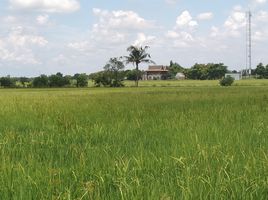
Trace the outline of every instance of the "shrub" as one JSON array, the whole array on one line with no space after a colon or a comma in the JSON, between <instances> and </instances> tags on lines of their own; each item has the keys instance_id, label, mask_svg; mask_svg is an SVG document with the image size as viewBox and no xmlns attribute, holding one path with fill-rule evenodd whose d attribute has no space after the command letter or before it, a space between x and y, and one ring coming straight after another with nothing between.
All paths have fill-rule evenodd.
<instances>
[{"instance_id":1,"label":"shrub","mask_svg":"<svg viewBox=\"0 0 268 200\"><path fill-rule=\"evenodd\" d=\"M231 86L233 84L234 80L235 79L229 76L226 77L220 80L220 85L223 86Z\"/></svg>"}]
</instances>

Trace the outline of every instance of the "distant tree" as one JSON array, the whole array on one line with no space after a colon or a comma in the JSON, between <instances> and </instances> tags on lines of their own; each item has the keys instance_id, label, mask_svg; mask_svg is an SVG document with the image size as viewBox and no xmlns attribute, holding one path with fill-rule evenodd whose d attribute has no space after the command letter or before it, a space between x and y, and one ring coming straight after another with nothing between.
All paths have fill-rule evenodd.
<instances>
[{"instance_id":1,"label":"distant tree","mask_svg":"<svg viewBox=\"0 0 268 200\"><path fill-rule=\"evenodd\" d=\"M81 74L77 73L73 75L75 76L71 77L76 80L77 80L77 79L80 75Z\"/></svg>"},{"instance_id":2,"label":"distant tree","mask_svg":"<svg viewBox=\"0 0 268 200\"><path fill-rule=\"evenodd\" d=\"M108 74L106 73L108 72L102 71L92 74L92 77L91 77L96 87L98 87L102 86L106 87L111 85L111 80Z\"/></svg>"},{"instance_id":3,"label":"distant tree","mask_svg":"<svg viewBox=\"0 0 268 200\"><path fill-rule=\"evenodd\" d=\"M19 80L24 88L25 86L26 88L26 83L30 83L31 79L26 77L20 77Z\"/></svg>"},{"instance_id":4,"label":"distant tree","mask_svg":"<svg viewBox=\"0 0 268 200\"><path fill-rule=\"evenodd\" d=\"M57 74L49 76L49 86L52 87L64 87L70 85L70 78L67 76L64 77L62 73L58 72Z\"/></svg>"},{"instance_id":5,"label":"distant tree","mask_svg":"<svg viewBox=\"0 0 268 200\"><path fill-rule=\"evenodd\" d=\"M136 71L136 69L132 70L127 70L125 73L126 79L129 80L135 81L137 77L137 73L138 73L138 79L140 80L142 77L142 72L140 70Z\"/></svg>"},{"instance_id":6,"label":"distant tree","mask_svg":"<svg viewBox=\"0 0 268 200\"><path fill-rule=\"evenodd\" d=\"M13 79L9 76L5 77L1 77L0 79L0 83L1 87L15 87L15 80Z\"/></svg>"},{"instance_id":7,"label":"distant tree","mask_svg":"<svg viewBox=\"0 0 268 200\"><path fill-rule=\"evenodd\" d=\"M265 71L264 78L268 79L268 65L266 65Z\"/></svg>"},{"instance_id":8,"label":"distant tree","mask_svg":"<svg viewBox=\"0 0 268 200\"><path fill-rule=\"evenodd\" d=\"M77 87L87 87L88 85L88 76L85 74L80 74L76 76L76 83Z\"/></svg>"},{"instance_id":9,"label":"distant tree","mask_svg":"<svg viewBox=\"0 0 268 200\"><path fill-rule=\"evenodd\" d=\"M41 76L37 77L34 78L32 83L33 87L41 88L48 87L49 85L49 80L47 76L45 75L39 75Z\"/></svg>"},{"instance_id":10,"label":"distant tree","mask_svg":"<svg viewBox=\"0 0 268 200\"><path fill-rule=\"evenodd\" d=\"M186 77L189 79L198 80L213 80L220 79L228 72L227 67L222 63L216 64L212 63L206 64L200 64L196 63L194 66L189 69L185 70Z\"/></svg>"},{"instance_id":11,"label":"distant tree","mask_svg":"<svg viewBox=\"0 0 268 200\"><path fill-rule=\"evenodd\" d=\"M175 79L175 78L177 74L177 73L182 72L184 72L185 69L180 65L179 64L175 62L175 63L172 61L170 61L169 70L167 77L167 79Z\"/></svg>"},{"instance_id":12,"label":"distant tree","mask_svg":"<svg viewBox=\"0 0 268 200\"><path fill-rule=\"evenodd\" d=\"M186 76L188 79L199 80L206 80L208 77L208 69L206 65L204 64L200 64L196 63L194 66L189 69L185 71L186 75Z\"/></svg>"},{"instance_id":13,"label":"distant tree","mask_svg":"<svg viewBox=\"0 0 268 200\"><path fill-rule=\"evenodd\" d=\"M262 79L266 77L266 71L267 65L266 67L261 63L259 63L256 68L255 71L255 72L258 77L258 78Z\"/></svg>"},{"instance_id":14,"label":"distant tree","mask_svg":"<svg viewBox=\"0 0 268 200\"><path fill-rule=\"evenodd\" d=\"M133 46L131 46L127 48L128 53L129 51L129 55L125 57L126 61L125 59L126 64L132 63L135 67L137 73L136 74L136 87L138 87L139 75L138 70L139 72L139 64L142 63L153 63L155 62L150 59L151 57L149 53L147 53L147 51L149 48L149 46L142 47Z\"/></svg>"},{"instance_id":15,"label":"distant tree","mask_svg":"<svg viewBox=\"0 0 268 200\"><path fill-rule=\"evenodd\" d=\"M226 65L225 67L223 63L215 64L211 63L213 64L208 64L207 66L208 72L208 76L207 78L211 80L215 80L220 79L225 76L226 73L228 72L227 67Z\"/></svg>"},{"instance_id":16,"label":"distant tree","mask_svg":"<svg viewBox=\"0 0 268 200\"><path fill-rule=\"evenodd\" d=\"M109 77L110 81L110 86L113 87L119 87L123 86L124 75L123 71L124 67L125 67L123 62L120 59L116 58L111 58L108 62L104 67L105 73Z\"/></svg>"},{"instance_id":17,"label":"distant tree","mask_svg":"<svg viewBox=\"0 0 268 200\"><path fill-rule=\"evenodd\" d=\"M234 80L235 79L230 76L228 76L223 78L220 80L220 85L223 86L231 86L233 84Z\"/></svg>"}]
</instances>

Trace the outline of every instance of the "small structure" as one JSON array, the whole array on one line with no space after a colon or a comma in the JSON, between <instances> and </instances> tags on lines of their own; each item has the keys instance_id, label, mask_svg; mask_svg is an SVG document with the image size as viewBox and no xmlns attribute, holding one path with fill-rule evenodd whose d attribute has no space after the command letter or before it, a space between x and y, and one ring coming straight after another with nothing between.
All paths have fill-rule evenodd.
<instances>
[{"instance_id":1,"label":"small structure","mask_svg":"<svg viewBox=\"0 0 268 200\"><path fill-rule=\"evenodd\" d=\"M184 75L185 74L180 72L176 74L175 79L180 80L185 80L186 76Z\"/></svg>"},{"instance_id":2,"label":"small structure","mask_svg":"<svg viewBox=\"0 0 268 200\"><path fill-rule=\"evenodd\" d=\"M163 80L167 78L168 72L169 71L167 66L159 65L155 65L153 66L149 66L147 71L146 69L144 76L143 75L143 80Z\"/></svg>"},{"instance_id":3,"label":"small structure","mask_svg":"<svg viewBox=\"0 0 268 200\"><path fill-rule=\"evenodd\" d=\"M242 78L242 74L240 73L228 73L224 75L226 76L224 77L231 77L235 80L241 80Z\"/></svg>"}]
</instances>

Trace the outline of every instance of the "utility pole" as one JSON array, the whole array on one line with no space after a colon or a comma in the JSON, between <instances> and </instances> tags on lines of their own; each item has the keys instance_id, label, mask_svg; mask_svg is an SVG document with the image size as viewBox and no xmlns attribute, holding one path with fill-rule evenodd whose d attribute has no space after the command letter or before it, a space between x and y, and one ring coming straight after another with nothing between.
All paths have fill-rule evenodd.
<instances>
[{"instance_id":1,"label":"utility pole","mask_svg":"<svg viewBox=\"0 0 268 200\"><path fill-rule=\"evenodd\" d=\"M250 10L246 12L246 43L246 76L250 77L251 76L252 66L252 36L251 21L252 15Z\"/></svg>"}]
</instances>

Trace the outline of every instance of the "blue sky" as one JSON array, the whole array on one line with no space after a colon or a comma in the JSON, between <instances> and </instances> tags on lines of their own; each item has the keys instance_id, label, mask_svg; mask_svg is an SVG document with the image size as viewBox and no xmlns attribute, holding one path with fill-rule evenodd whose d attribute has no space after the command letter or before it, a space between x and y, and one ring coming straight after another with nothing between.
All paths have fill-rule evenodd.
<instances>
[{"instance_id":1,"label":"blue sky","mask_svg":"<svg viewBox=\"0 0 268 200\"><path fill-rule=\"evenodd\" d=\"M168 65L170 60L175 61L186 67L191 67L194 63L223 62L231 69L242 69L245 65L245 39L246 23L245 13L250 6L253 14L253 66L260 62L268 64L267 50L268 42L268 1L264 0L233 1L211 0L117 0L112 1L106 0L1 0L0 5L0 75L25 76L31 76L55 73L59 71L65 74L73 74L79 72L89 73L101 70L110 57L118 57L127 54L126 49L129 45L149 45L152 58L157 64ZM147 65L140 66L145 69ZM126 68L132 68L131 64Z\"/></svg>"}]
</instances>

